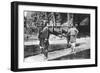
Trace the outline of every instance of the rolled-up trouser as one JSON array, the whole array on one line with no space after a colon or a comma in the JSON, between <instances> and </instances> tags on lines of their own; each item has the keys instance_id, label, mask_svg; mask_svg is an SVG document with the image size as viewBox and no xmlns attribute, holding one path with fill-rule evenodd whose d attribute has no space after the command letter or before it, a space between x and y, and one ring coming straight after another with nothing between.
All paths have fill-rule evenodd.
<instances>
[{"instance_id":1,"label":"rolled-up trouser","mask_svg":"<svg viewBox=\"0 0 100 73\"><path fill-rule=\"evenodd\" d=\"M70 42L72 43L76 42L76 35L70 35Z\"/></svg>"},{"instance_id":2,"label":"rolled-up trouser","mask_svg":"<svg viewBox=\"0 0 100 73\"><path fill-rule=\"evenodd\" d=\"M76 35L70 35L70 43L72 51L76 50L75 49L76 41Z\"/></svg>"},{"instance_id":3,"label":"rolled-up trouser","mask_svg":"<svg viewBox=\"0 0 100 73\"><path fill-rule=\"evenodd\" d=\"M49 40L44 38L42 38L41 40L40 38L40 43L38 44L42 47L46 47L49 46Z\"/></svg>"}]
</instances>

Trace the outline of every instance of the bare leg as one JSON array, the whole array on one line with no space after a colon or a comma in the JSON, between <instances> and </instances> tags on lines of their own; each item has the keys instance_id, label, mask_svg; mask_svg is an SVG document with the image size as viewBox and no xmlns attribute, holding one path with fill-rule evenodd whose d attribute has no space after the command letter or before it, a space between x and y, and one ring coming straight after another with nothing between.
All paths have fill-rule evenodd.
<instances>
[{"instance_id":1,"label":"bare leg","mask_svg":"<svg viewBox=\"0 0 100 73\"><path fill-rule=\"evenodd\" d=\"M47 61L48 59L48 49L49 43L47 39L45 42L44 50L44 54Z\"/></svg>"},{"instance_id":2,"label":"bare leg","mask_svg":"<svg viewBox=\"0 0 100 73\"><path fill-rule=\"evenodd\" d=\"M44 55L47 60L48 58L48 52L46 48L44 54Z\"/></svg>"},{"instance_id":3,"label":"bare leg","mask_svg":"<svg viewBox=\"0 0 100 73\"><path fill-rule=\"evenodd\" d=\"M40 51L41 55L43 52L43 48L44 47L40 46Z\"/></svg>"},{"instance_id":4,"label":"bare leg","mask_svg":"<svg viewBox=\"0 0 100 73\"><path fill-rule=\"evenodd\" d=\"M75 43L71 43L72 54L73 53L75 53Z\"/></svg>"}]
</instances>

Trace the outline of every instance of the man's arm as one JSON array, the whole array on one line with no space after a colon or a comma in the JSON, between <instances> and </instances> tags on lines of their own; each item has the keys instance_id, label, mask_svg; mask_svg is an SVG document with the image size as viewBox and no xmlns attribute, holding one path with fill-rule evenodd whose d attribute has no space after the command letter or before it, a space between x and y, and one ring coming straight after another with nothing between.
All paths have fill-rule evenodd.
<instances>
[{"instance_id":1,"label":"man's arm","mask_svg":"<svg viewBox=\"0 0 100 73\"><path fill-rule=\"evenodd\" d=\"M79 32L76 28L75 30L78 35Z\"/></svg>"}]
</instances>

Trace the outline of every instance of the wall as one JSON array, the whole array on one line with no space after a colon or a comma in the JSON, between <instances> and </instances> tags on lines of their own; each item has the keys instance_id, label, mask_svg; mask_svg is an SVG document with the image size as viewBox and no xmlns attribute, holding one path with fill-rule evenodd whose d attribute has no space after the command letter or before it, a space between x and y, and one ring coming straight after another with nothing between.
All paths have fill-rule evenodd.
<instances>
[{"instance_id":1,"label":"wall","mask_svg":"<svg viewBox=\"0 0 100 73\"><path fill-rule=\"evenodd\" d=\"M10 2L14 0L1 0L0 3L0 73L11 73L10 69L9 71L10 67L10 28L11 30L10 23L11 19L10 8ZM25 1L38 2L53 3L67 4L71 4L86 5L91 5L98 6L98 10L99 12L97 13L100 13L100 0L23 0ZM62 73L60 72L67 73L65 72L70 73L84 73L91 72L89 73L93 72L98 73L100 72L99 67L100 69L100 64L99 66L97 67L86 68L82 68L66 69L55 70L51 70L47 71L49 70L41 71L34 71L37 73L56 73L54 72L58 73ZM100 58L98 59L99 65L100 63ZM98 52L100 52L100 50L98 47ZM97 36L100 37L100 34ZM100 23L100 22L99 20L98 24ZM100 16L100 14L97 15ZM100 27L100 25L97 26ZM99 41L100 39L100 38L98 39ZM100 54L100 53L98 54L99 56ZM99 17L97 18L99 19ZM30 73L32 73L31 71ZM99 30L100 32L100 29Z\"/></svg>"}]
</instances>

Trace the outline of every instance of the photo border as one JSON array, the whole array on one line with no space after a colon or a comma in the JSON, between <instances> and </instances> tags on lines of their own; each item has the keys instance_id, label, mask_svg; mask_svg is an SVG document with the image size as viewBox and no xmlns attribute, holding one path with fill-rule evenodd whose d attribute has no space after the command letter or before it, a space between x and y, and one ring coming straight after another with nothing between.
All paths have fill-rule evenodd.
<instances>
[{"instance_id":1,"label":"photo border","mask_svg":"<svg viewBox=\"0 0 100 73\"><path fill-rule=\"evenodd\" d=\"M16 72L17 71L28 71L39 70L43 70L58 69L72 68L76 68L89 67L96 67L97 65L97 49L98 43L97 42L98 38L97 35L98 31L97 30L97 6L89 6L77 5L73 5L61 4L57 4L43 3L29 2L25 2L13 1L15 2L11 2L11 70ZM21 5L25 5L38 6L42 6L57 7L61 7L76 8L91 9L95 9L95 64L78 65L70 66L58 66L46 67L32 68L18 68L18 6Z\"/></svg>"}]
</instances>

